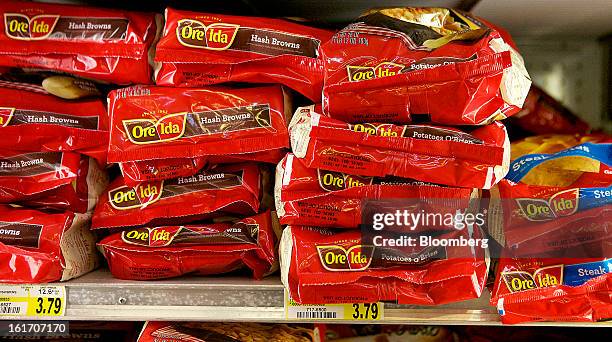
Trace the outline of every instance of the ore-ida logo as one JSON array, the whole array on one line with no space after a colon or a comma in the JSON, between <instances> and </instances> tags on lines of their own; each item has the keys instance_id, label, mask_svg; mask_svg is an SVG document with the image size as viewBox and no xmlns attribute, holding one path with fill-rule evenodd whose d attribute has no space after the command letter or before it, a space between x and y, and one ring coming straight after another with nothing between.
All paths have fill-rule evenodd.
<instances>
[{"instance_id":1,"label":"ore-ida logo","mask_svg":"<svg viewBox=\"0 0 612 342\"><path fill-rule=\"evenodd\" d=\"M355 187L359 187L373 184L373 177L365 177L350 175L342 173L330 171L326 171L318 169L318 173L319 183L320 187L326 191L338 191L348 189Z\"/></svg>"},{"instance_id":2,"label":"ore-ida logo","mask_svg":"<svg viewBox=\"0 0 612 342\"><path fill-rule=\"evenodd\" d=\"M532 273L524 271L517 271L501 272L501 276L506 286L510 292L519 292L532 289L549 287L553 286L557 286L563 283L563 265L554 265L537 269Z\"/></svg>"},{"instance_id":3,"label":"ore-ida logo","mask_svg":"<svg viewBox=\"0 0 612 342\"><path fill-rule=\"evenodd\" d=\"M162 247L170 245L174 239L180 232L183 228L180 226L170 226L166 227L147 228L149 227L138 228L122 232L122 237L123 241L129 244L139 245L149 247Z\"/></svg>"},{"instance_id":4,"label":"ore-ida logo","mask_svg":"<svg viewBox=\"0 0 612 342\"><path fill-rule=\"evenodd\" d=\"M356 132L362 133L366 133L370 135L385 137L397 137L404 134L405 126L402 128L401 132L394 131L394 125L390 124L384 124L362 123L357 124L349 124L350 129Z\"/></svg>"},{"instance_id":5,"label":"ore-ida logo","mask_svg":"<svg viewBox=\"0 0 612 342\"><path fill-rule=\"evenodd\" d=\"M156 120L148 119L130 119L122 121L127 137L131 143L140 145L145 144L157 143L175 140L180 138L184 135L185 131L187 112L181 112L167 115Z\"/></svg>"},{"instance_id":6,"label":"ore-ida logo","mask_svg":"<svg viewBox=\"0 0 612 342\"><path fill-rule=\"evenodd\" d=\"M383 62L375 66L356 66L348 65L347 70L348 78L350 82L355 82L374 79L377 78L392 76L399 74L405 67L404 65L391 62Z\"/></svg>"},{"instance_id":7,"label":"ore-ida logo","mask_svg":"<svg viewBox=\"0 0 612 342\"><path fill-rule=\"evenodd\" d=\"M44 40L52 33L60 16L58 15L37 15L30 18L26 15L17 13L4 13L5 33L10 38L20 40Z\"/></svg>"},{"instance_id":8,"label":"ore-ida logo","mask_svg":"<svg viewBox=\"0 0 612 342\"><path fill-rule=\"evenodd\" d=\"M560 217L573 215L578 210L579 200L579 191L578 187L573 189L565 190L557 193L548 200L535 198L519 198L515 200L521 211L524 217L531 221L548 221Z\"/></svg>"},{"instance_id":9,"label":"ore-ida logo","mask_svg":"<svg viewBox=\"0 0 612 342\"><path fill-rule=\"evenodd\" d=\"M354 245L347 249L345 247L337 245L327 245L325 246L317 246L317 250L321 263L326 270L331 271L362 271L366 269L370 266L374 249L374 246Z\"/></svg>"},{"instance_id":10,"label":"ore-ida logo","mask_svg":"<svg viewBox=\"0 0 612 342\"><path fill-rule=\"evenodd\" d=\"M178 21L176 33L179 43L185 46L213 50L224 50L229 48L233 43L240 26L235 24L223 23L215 23L207 25L197 20L191 19L183 19Z\"/></svg>"},{"instance_id":11,"label":"ore-ida logo","mask_svg":"<svg viewBox=\"0 0 612 342\"><path fill-rule=\"evenodd\" d=\"M133 188L127 186L123 186L113 189L108 192L108 199L112 207L118 210L125 210L142 207L157 202L161 197L163 186L163 181L159 182L146 183L140 184Z\"/></svg>"}]
</instances>

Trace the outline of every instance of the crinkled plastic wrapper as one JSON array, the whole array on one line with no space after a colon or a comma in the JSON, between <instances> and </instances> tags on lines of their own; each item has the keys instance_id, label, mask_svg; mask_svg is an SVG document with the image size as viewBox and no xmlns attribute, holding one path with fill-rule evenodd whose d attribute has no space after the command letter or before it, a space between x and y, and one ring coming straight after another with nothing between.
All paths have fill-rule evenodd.
<instances>
[{"instance_id":1,"label":"crinkled plastic wrapper","mask_svg":"<svg viewBox=\"0 0 612 342\"><path fill-rule=\"evenodd\" d=\"M64 100L52 95L14 88L15 84L4 83L0 88L0 133L2 137L0 141L0 147L11 150L32 152L47 151L61 152L66 151L76 152L88 155L98 160L101 165L105 165L108 145L109 123L107 111L101 99L86 99L75 101Z\"/></svg>"},{"instance_id":2,"label":"crinkled plastic wrapper","mask_svg":"<svg viewBox=\"0 0 612 342\"><path fill-rule=\"evenodd\" d=\"M105 190L108 183L108 176L98 165L96 161L88 157L74 153L66 152L33 152L27 153L4 150L0 154L0 203L11 204L18 204L43 209L66 210L82 213L93 210L101 193Z\"/></svg>"},{"instance_id":3,"label":"crinkled plastic wrapper","mask_svg":"<svg viewBox=\"0 0 612 342\"><path fill-rule=\"evenodd\" d=\"M0 281L6 283L42 283L68 280L77 277L94 269L98 266L98 256L95 246L95 237L89 229L90 215L86 214L74 214L69 212L53 214L44 213L39 211L0 205L0 215L2 219L0 223L0 273L4 275Z\"/></svg>"},{"instance_id":4,"label":"crinkled plastic wrapper","mask_svg":"<svg viewBox=\"0 0 612 342\"><path fill-rule=\"evenodd\" d=\"M530 321L594 321L612 318L612 279L609 273L612 268L612 241L610 237L612 217L612 145L609 137L546 136L530 138L515 144L517 149L508 177L492 189L489 210L489 233L505 247L500 261L491 303L496 306L504 323L518 323Z\"/></svg>"},{"instance_id":5,"label":"crinkled plastic wrapper","mask_svg":"<svg viewBox=\"0 0 612 342\"><path fill-rule=\"evenodd\" d=\"M399 125L374 123L349 124L318 114L315 110L315 106L298 108L289 126L292 151L308 167L356 175L381 177L394 176L450 186L487 189L501 180L507 174L510 157L510 146L505 128L500 122L469 130L461 130L456 128L425 125Z\"/></svg>"},{"instance_id":6,"label":"crinkled plastic wrapper","mask_svg":"<svg viewBox=\"0 0 612 342\"><path fill-rule=\"evenodd\" d=\"M185 177L193 175L205 167L211 167L217 164L242 163L242 162L255 161L265 163L276 164L287 152L283 149L239 154L217 155L211 155L203 157L193 158L179 158L157 159L120 163L121 171L124 177L125 183L130 186L135 186L140 183L181 177Z\"/></svg>"},{"instance_id":7,"label":"crinkled plastic wrapper","mask_svg":"<svg viewBox=\"0 0 612 342\"><path fill-rule=\"evenodd\" d=\"M604 252L608 257L578 259L574 257L568 258L521 258L515 259L503 257L500 261L491 303L496 306L503 322L509 324L514 324L532 321L568 321L589 322L610 319L612 315L612 276L609 272L612 264L612 259L608 256L612 255L612 241L608 239L605 243L598 246L605 248Z\"/></svg>"},{"instance_id":8,"label":"crinkled plastic wrapper","mask_svg":"<svg viewBox=\"0 0 612 342\"><path fill-rule=\"evenodd\" d=\"M518 112L525 101L531 82L522 58L514 48L506 33L481 19L457 10L441 8L417 8L405 7L370 11L337 33L322 46L325 69L325 82L323 90L324 112L334 118L349 122L388 122L405 123L428 122L446 125L481 125L505 118Z\"/></svg>"},{"instance_id":9,"label":"crinkled plastic wrapper","mask_svg":"<svg viewBox=\"0 0 612 342\"><path fill-rule=\"evenodd\" d=\"M109 162L129 163L122 167L131 185L143 181L162 180L172 177L192 175L208 162L248 160L265 161L276 161L281 151L289 147L287 119L291 114L291 107L289 98L280 86L269 86L238 89L214 87L200 89L136 86L114 91L109 96L109 110L111 117L111 127L109 153Z\"/></svg>"},{"instance_id":10,"label":"crinkled plastic wrapper","mask_svg":"<svg viewBox=\"0 0 612 342\"><path fill-rule=\"evenodd\" d=\"M254 164L234 164L198 172L194 176L173 178L165 181L142 183L134 187L127 186L121 176L112 182L100 199L93 216L92 228L122 228L179 224L226 215L251 215L257 213L260 205L262 176L259 167Z\"/></svg>"},{"instance_id":11,"label":"crinkled plastic wrapper","mask_svg":"<svg viewBox=\"0 0 612 342\"><path fill-rule=\"evenodd\" d=\"M155 14L77 6L14 1L3 1L0 8L3 15L2 28L0 35L0 66L21 68L50 70L79 76L109 83L123 84L140 83L147 84L152 82L149 58L159 27Z\"/></svg>"},{"instance_id":12,"label":"crinkled plastic wrapper","mask_svg":"<svg viewBox=\"0 0 612 342\"><path fill-rule=\"evenodd\" d=\"M435 305L476 298L482 294L488 271L489 261L485 249L455 246L442 248L398 247L379 247L362 245L361 233L357 230L338 231L320 228L289 226L284 230L279 249L282 282L290 294L292 299L301 304L349 303L360 302L393 301L403 304ZM466 231L450 231L443 236L454 237L467 233Z\"/></svg>"},{"instance_id":13,"label":"crinkled plastic wrapper","mask_svg":"<svg viewBox=\"0 0 612 342\"><path fill-rule=\"evenodd\" d=\"M448 199L454 204L458 204L463 200L467 201L479 198L479 192L475 189L447 187L394 177L383 178L351 175L338 172L307 168L301 161L292 154L288 154L277 166L276 174L275 193L276 207L281 224L341 228L357 228L366 221L362 218L365 201L385 200L394 199L404 201L403 205L414 204L419 206L412 206L411 210L417 212L421 209L431 212L436 212L441 214L443 210L448 209L435 203L441 200Z\"/></svg>"},{"instance_id":14,"label":"crinkled plastic wrapper","mask_svg":"<svg viewBox=\"0 0 612 342\"><path fill-rule=\"evenodd\" d=\"M323 64L321 58L321 45L332 37L333 32L309 27L286 20L266 18L246 17L181 11L169 8L165 12L166 22L162 37L157 46L155 59L156 65L155 78L158 85L169 86L196 87L229 82L266 83L278 83L293 89L314 101L320 101L323 82Z\"/></svg>"},{"instance_id":15,"label":"crinkled plastic wrapper","mask_svg":"<svg viewBox=\"0 0 612 342\"><path fill-rule=\"evenodd\" d=\"M165 226L130 229L108 236L98 244L109 265L110 270L114 277L122 279L145 280L169 278L187 274L204 275L222 274L244 269L250 270L255 278L259 279L277 269L278 265L275 246L276 232L280 230L277 221L271 217L271 213L268 211L263 213L231 223L197 223L179 226Z\"/></svg>"},{"instance_id":16,"label":"crinkled plastic wrapper","mask_svg":"<svg viewBox=\"0 0 612 342\"><path fill-rule=\"evenodd\" d=\"M525 255L541 252L572 248L577 248L584 243L606 239L610 232L609 218L612 213L612 143L585 142L555 153L547 153L547 151L556 151L570 140L556 139L551 139L525 154L519 155L520 151L536 141L516 143L515 159L506 178L490 191L488 225L491 235L499 242Z\"/></svg>"}]
</instances>

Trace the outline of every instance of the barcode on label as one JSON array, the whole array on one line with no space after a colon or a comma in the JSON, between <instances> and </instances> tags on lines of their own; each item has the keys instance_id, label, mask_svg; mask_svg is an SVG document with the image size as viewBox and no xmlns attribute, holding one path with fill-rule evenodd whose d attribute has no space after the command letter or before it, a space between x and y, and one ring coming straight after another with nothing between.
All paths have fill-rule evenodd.
<instances>
[{"instance_id":1,"label":"barcode on label","mask_svg":"<svg viewBox=\"0 0 612 342\"><path fill-rule=\"evenodd\" d=\"M337 318L337 313L335 312L322 312L318 311L314 312L309 312L300 311L296 312L298 320L299 319L333 319Z\"/></svg>"},{"instance_id":2,"label":"barcode on label","mask_svg":"<svg viewBox=\"0 0 612 342\"><path fill-rule=\"evenodd\" d=\"M21 314L21 309L23 309L19 306L3 305L1 306L0 307L0 314L13 315L17 315Z\"/></svg>"}]
</instances>

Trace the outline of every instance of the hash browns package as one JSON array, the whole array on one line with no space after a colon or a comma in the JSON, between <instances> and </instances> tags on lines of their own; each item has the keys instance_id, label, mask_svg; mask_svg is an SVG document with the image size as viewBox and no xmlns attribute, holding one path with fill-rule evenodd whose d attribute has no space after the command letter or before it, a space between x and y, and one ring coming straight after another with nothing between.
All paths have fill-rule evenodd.
<instances>
[{"instance_id":1,"label":"hash browns package","mask_svg":"<svg viewBox=\"0 0 612 342\"><path fill-rule=\"evenodd\" d=\"M0 142L0 148L31 152L50 151L57 152L70 151L85 154L97 159L101 165L105 164L108 145L109 123L107 111L102 100L94 98L75 101L64 100L52 95L14 88L14 84L4 85L0 87Z\"/></svg>"},{"instance_id":2,"label":"hash browns package","mask_svg":"<svg viewBox=\"0 0 612 342\"><path fill-rule=\"evenodd\" d=\"M130 186L135 186L141 183L168 179L180 177L187 177L193 175L205 167L218 164L239 163L250 161L255 161L265 163L275 164L287 153L283 148L277 150L273 150L250 153L219 155L210 155L194 158L177 158L157 159L128 162L119 163L125 183Z\"/></svg>"},{"instance_id":3,"label":"hash browns package","mask_svg":"<svg viewBox=\"0 0 612 342\"><path fill-rule=\"evenodd\" d=\"M202 170L194 175L187 177L180 177L163 181L141 183L134 187L127 186L120 176L111 183L100 199L93 216L92 229L105 228L124 228L181 224L225 215L250 215L258 213L262 194L261 186L262 180L260 169L256 164L232 164L208 170Z\"/></svg>"},{"instance_id":4,"label":"hash browns package","mask_svg":"<svg viewBox=\"0 0 612 342\"><path fill-rule=\"evenodd\" d=\"M175 226L145 227L125 230L107 237L97 244L108 261L110 270L114 277L122 279L145 280L168 278L187 274L208 275L227 273L246 268L252 272L254 278L259 279L276 269L277 263L275 244L276 236L274 224L278 224L268 211L263 213L242 219L236 222L212 223L200 223Z\"/></svg>"},{"instance_id":5,"label":"hash browns package","mask_svg":"<svg viewBox=\"0 0 612 342\"><path fill-rule=\"evenodd\" d=\"M158 25L154 14L78 6L19 1L1 1L0 11L3 15L0 33L0 66L49 70L76 75L86 78L119 84L142 83L146 84L151 83L151 69L149 63L149 52L157 35Z\"/></svg>"},{"instance_id":6,"label":"hash browns package","mask_svg":"<svg viewBox=\"0 0 612 342\"><path fill-rule=\"evenodd\" d=\"M168 86L196 87L229 82L266 83L276 83L286 85L314 101L320 101L323 82L323 69L320 46L332 36L332 31L313 28L292 22L288 20L201 13L177 10L167 7L165 14L166 22L162 37L157 45L156 54L156 85Z\"/></svg>"},{"instance_id":7,"label":"hash browns package","mask_svg":"<svg viewBox=\"0 0 612 342\"><path fill-rule=\"evenodd\" d=\"M96 268L98 264L98 256L95 246L95 238L89 229L90 214L74 214L69 212L50 214L39 211L0 205L0 215L2 219L0 223L0 272L3 276L0 283L41 283L68 280L88 272Z\"/></svg>"},{"instance_id":8,"label":"hash browns package","mask_svg":"<svg viewBox=\"0 0 612 342\"><path fill-rule=\"evenodd\" d=\"M483 20L468 13L446 8L421 8L407 7L371 10L337 33L322 46L325 69L325 82L323 90L323 111L333 118L348 122L383 122L406 123L429 122L445 125L482 125L511 116L520 110L528 93L531 82L521 57L514 48L506 33Z\"/></svg>"},{"instance_id":9,"label":"hash browns package","mask_svg":"<svg viewBox=\"0 0 612 342\"><path fill-rule=\"evenodd\" d=\"M110 141L108 158L110 162L123 162L173 158L195 158L212 155L242 154L277 150L289 147L287 120L291 113L291 107L288 97L280 86L267 86L237 89L222 87L194 89L147 86L135 86L114 91L109 94L109 110L111 122Z\"/></svg>"},{"instance_id":10,"label":"hash browns package","mask_svg":"<svg viewBox=\"0 0 612 342\"><path fill-rule=\"evenodd\" d=\"M0 203L11 204L17 204L46 209L67 210L82 213L92 210L96 204L99 197L108 184L108 176L92 158L74 153L66 152L33 152L27 153L3 150L0 153Z\"/></svg>"}]
</instances>

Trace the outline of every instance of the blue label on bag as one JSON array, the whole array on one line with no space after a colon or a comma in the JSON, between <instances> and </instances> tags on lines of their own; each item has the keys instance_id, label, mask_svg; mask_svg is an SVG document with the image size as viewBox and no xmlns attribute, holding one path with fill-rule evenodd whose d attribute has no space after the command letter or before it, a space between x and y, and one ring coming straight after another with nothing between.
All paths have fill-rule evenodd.
<instances>
[{"instance_id":1,"label":"blue label on bag","mask_svg":"<svg viewBox=\"0 0 612 342\"><path fill-rule=\"evenodd\" d=\"M612 144L605 144L585 143L562 151L555 154L530 154L522 156L513 161L510 167L510 171L505 178L517 184L522 179L535 167L547 161L567 157L576 156L580 156L595 160L607 165L612 165Z\"/></svg>"},{"instance_id":2,"label":"blue label on bag","mask_svg":"<svg viewBox=\"0 0 612 342\"><path fill-rule=\"evenodd\" d=\"M565 265L564 270L564 275L563 284L570 286L580 286L589 280L608 273L612 272L612 259L608 259L606 260L579 264Z\"/></svg>"}]
</instances>

